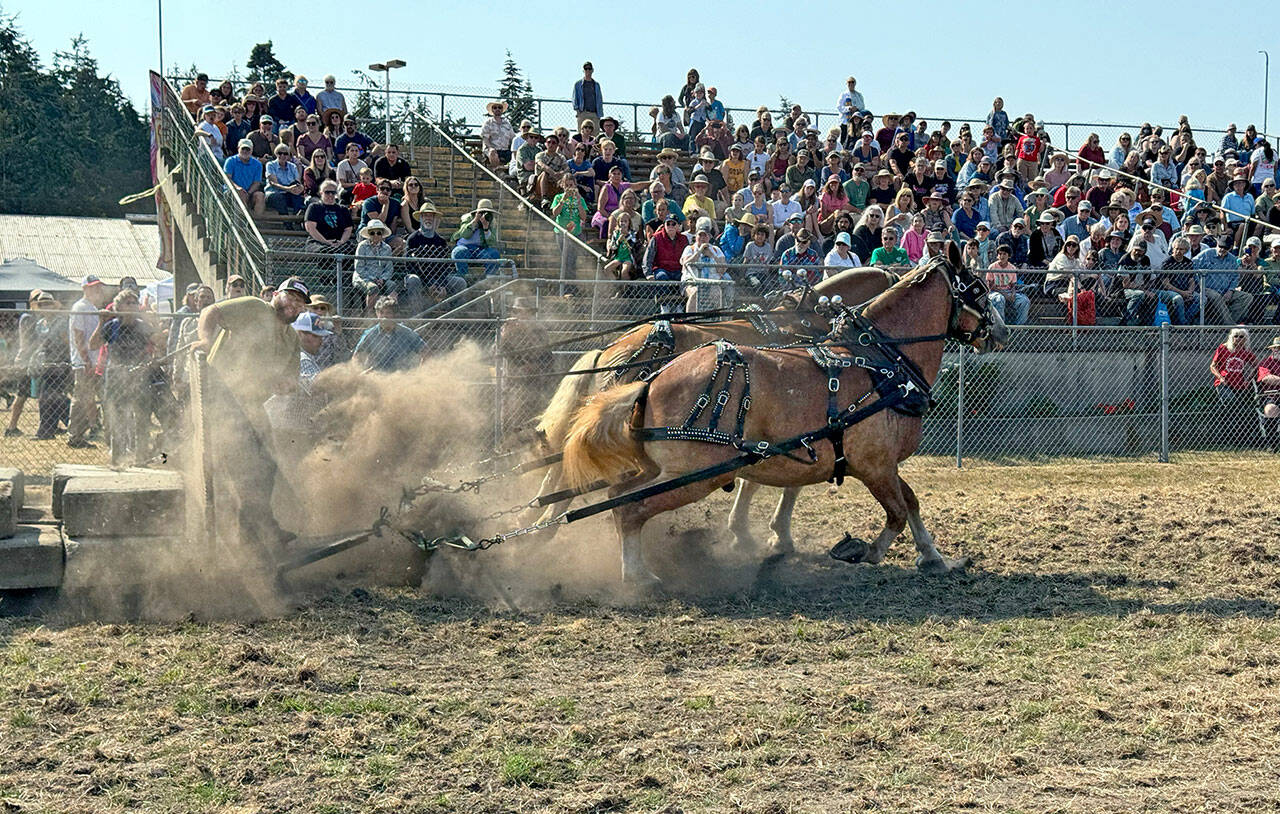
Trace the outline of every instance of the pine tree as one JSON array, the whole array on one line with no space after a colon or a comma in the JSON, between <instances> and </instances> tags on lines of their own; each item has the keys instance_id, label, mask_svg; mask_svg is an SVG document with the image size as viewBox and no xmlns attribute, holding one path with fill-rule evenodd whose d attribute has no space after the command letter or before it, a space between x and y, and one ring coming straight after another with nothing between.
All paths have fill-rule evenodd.
<instances>
[{"instance_id":1,"label":"pine tree","mask_svg":"<svg viewBox=\"0 0 1280 814\"><path fill-rule=\"evenodd\" d=\"M281 77L292 80L294 76L274 54L272 41L255 44L252 49L246 67L248 71L248 82L261 81L268 85L272 84L276 79Z\"/></svg>"},{"instance_id":2,"label":"pine tree","mask_svg":"<svg viewBox=\"0 0 1280 814\"><path fill-rule=\"evenodd\" d=\"M536 127L541 127L536 118L536 105L533 99L533 89L530 81L522 76L522 72L514 60L508 49L503 67L503 77L499 81L498 98L506 102L508 106L506 116L509 121L516 124L525 119L532 121Z\"/></svg>"}]
</instances>

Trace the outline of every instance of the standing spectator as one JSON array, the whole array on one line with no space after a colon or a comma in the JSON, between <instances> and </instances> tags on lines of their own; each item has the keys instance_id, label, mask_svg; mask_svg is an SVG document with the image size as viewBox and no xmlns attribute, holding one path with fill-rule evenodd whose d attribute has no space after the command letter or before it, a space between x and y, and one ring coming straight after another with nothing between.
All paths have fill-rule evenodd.
<instances>
[{"instance_id":1,"label":"standing spectator","mask_svg":"<svg viewBox=\"0 0 1280 814\"><path fill-rule=\"evenodd\" d=\"M327 111L337 110L345 115L347 111L347 105L344 95L336 89L336 78L332 75L326 75L323 79L324 89L316 95L316 106L318 111L325 115L327 122Z\"/></svg>"},{"instance_id":2,"label":"standing spectator","mask_svg":"<svg viewBox=\"0 0 1280 814\"><path fill-rule=\"evenodd\" d=\"M1100 137L1095 133L1090 133L1085 142L1078 151L1077 155L1085 161L1084 165L1079 168L1081 172L1095 171L1108 162L1106 156L1100 145ZM1051 184L1046 176L1046 184L1052 188L1057 184Z\"/></svg>"},{"instance_id":3,"label":"standing spectator","mask_svg":"<svg viewBox=\"0 0 1280 814\"><path fill-rule=\"evenodd\" d=\"M28 295L28 309L19 318L17 330L19 346L14 359L14 367L22 373L21 384L17 387L14 401L12 406L9 424L4 433L4 437L13 437L22 436L22 431L17 426L28 397L38 397L38 379L33 372L32 361L38 356L39 346L36 330L39 320L38 311L40 299L45 292L39 289L33 289Z\"/></svg>"},{"instance_id":4,"label":"standing spectator","mask_svg":"<svg viewBox=\"0 0 1280 814\"><path fill-rule=\"evenodd\" d=\"M593 77L593 64L589 61L583 64L583 77L575 83L573 94L573 105L576 116L577 123L580 127L584 121L591 120L598 126L600 118L603 114L603 99L601 87Z\"/></svg>"},{"instance_id":5,"label":"standing spectator","mask_svg":"<svg viewBox=\"0 0 1280 814\"><path fill-rule=\"evenodd\" d=\"M166 354L171 356L179 346L182 328L198 314L196 297L201 287L201 283L191 283L186 287L182 305L174 312L174 316L170 323L170 328L166 343Z\"/></svg>"},{"instance_id":6,"label":"standing spectator","mask_svg":"<svg viewBox=\"0 0 1280 814\"><path fill-rule=\"evenodd\" d=\"M35 324L35 339L38 346L30 361L37 387L33 395L38 397L39 419L35 440L52 440L63 425L70 425L70 412L67 391L70 385L72 370L67 361L68 347L68 329L65 319L54 313L41 313ZM58 308L59 304L51 294L43 291L36 299L35 305L39 312L50 312Z\"/></svg>"},{"instance_id":7,"label":"standing spectator","mask_svg":"<svg viewBox=\"0 0 1280 814\"><path fill-rule=\"evenodd\" d=\"M1031 121L1026 121L1023 126L1023 134L1018 138L1016 150L1018 172L1024 184L1028 184L1038 175L1040 162L1044 149L1044 141L1037 135L1035 123Z\"/></svg>"},{"instance_id":8,"label":"standing spectator","mask_svg":"<svg viewBox=\"0 0 1280 814\"><path fill-rule=\"evenodd\" d=\"M681 89L675 101L682 108L688 105L694 94L694 89L700 82L700 75L696 68L690 68L686 77L686 83Z\"/></svg>"},{"instance_id":9,"label":"standing spectator","mask_svg":"<svg viewBox=\"0 0 1280 814\"><path fill-rule=\"evenodd\" d=\"M385 180L389 182L394 196L398 198L403 190L403 181L412 174L412 170L408 162L401 158L399 146L392 144L386 146L384 155L376 160L373 164L374 177L380 183Z\"/></svg>"},{"instance_id":10,"label":"standing spectator","mask_svg":"<svg viewBox=\"0 0 1280 814\"><path fill-rule=\"evenodd\" d=\"M312 382L323 368L319 357L326 339L334 335L326 326L326 322L313 311L305 311L299 315L291 326L297 333L301 350L300 357L300 385L304 394L310 394Z\"/></svg>"},{"instance_id":11,"label":"standing spectator","mask_svg":"<svg viewBox=\"0 0 1280 814\"><path fill-rule=\"evenodd\" d=\"M1253 296L1238 289L1239 277L1239 262L1237 257L1231 253L1225 240L1221 240L1215 247L1204 249L1193 258L1193 269L1214 272L1203 276L1200 282L1205 298L1206 310L1205 321L1211 324L1237 324L1252 302Z\"/></svg>"},{"instance_id":12,"label":"standing spectator","mask_svg":"<svg viewBox=\"0 0 1280 814\"><path fill-rule=\"evenodd\" d=\"M733 142L724 121L709 119L706 126L698 135L695 140L694 149L698 150L700 154L705 151L710 151L716 160L724 160L728 154Z\"/></svg>"},{"instance_id":13,"label":"standing spectator","mask_svg":"<svg viewBox=\"0 0 1280 814\"><path fill-rule=\"evenodd\" d=\"M986 124L992 128L995 138L1002 143L1009 138L1009 116L1004 110L1004 100L1000 97L996 97L993 101L993 108L986 117Z\"/></svg>"},{"instance_id":14,"label":"standing spectator","mask_svg":"<svg viewBox=\"0 0 1280 814\"><path fill-rule=\"evenodd\" d=\"M862 94L856 90L857 81L855 77L849 76L846 80L846 89L838 98L837 107L841 128L841 141L847 141L853 137L850 126L854 115L858 112L866 109L865 102Z\"/></svg>"},{"instance_id":15,"label":"standing spectator","mask_svg":"<svg viewBox=\"0 0 1280 814\"><path fill-rule=\"evenodd\" d=\"M96 419L96 397L98 389L98 381L90 355L89 341L99 323L97 310L107 302L108 295L105 286L96 275L86 275L82 281L82 297L73 305L69 324L70 360L74 382L68 442L70 448L90 448L94 446L86 437Z\"/></svg>"},{"instance_id":16,"label":"standing spectator","mask_svg":"<svg viewBox=\"0 0 1280 814\"><path fill-rule=\"evenodd\" d=\"M212 104L213 99L208 87L208 76L204 73L198 73L194 81L183 87L180 96L181 101L193 117L198 116L203 107Z\"/></svg>"},{"instance_id":17,"label":"standing spectator","mask_svg":"<svg viewBox=\"0 0 1280 814\"><path fill-rule=\"evenodd\" d=\"M278 78L275 83L276 93L267 101L267 111L273 119L277 134L280 127L295 121L295 111L302 103L289 91L288 80L284 78Z\"/></svg>"},{"instance_id":18,"label":"standing spectator","mask_svg":"<svg viewBox=\"0 0 1280 814\"><path fill-rule=\"evenodd\" d=\"M496 260L501 256L497 247L498 239L498 213L494 208L491 199L479 199L475 209L463 216L461 225L454 233L452 237L456 244L450 256L456 261L457 274L465 278L468 273L467 260L478 259ZM497 273L498 265L488 262L485 266L485 276L491 276Z\"/></svg>"},{"instance_id":19,"label":"standing spectator","mask_svg":"<svg viewBox=\"0 0 1280 814\"><path fill-rule=\"evenodd\" d=\"M395 321L397 302L393 296L383 296L373 305L378 322L363 333L354 351L355 360L365 370L377 372L393 372L407 370L417 366L426 355L427 349L422 339L411 329Z\"/></svg>"},{"instance_id":20,"label":"standing spectator","mask_svg":"<svg viewBox=\"0 0 1280 814\"><path fill-rule=\"evenodd\" d=\"M1229 332L1227 341L1216 349L1211 360L1209 368L1214 377L1214 386L1221 403L1228 404L1245 397L1250 389L1250 381L1253 369L1257 367L1257 360L1250 348L1250 335L1246 328L1234 328Z\"/></svg>"},{"instance_id":21,"label":"standing spectator","mask_svg":"<svg viewBox=\"0 0 1280 814\"><path fill-rule=\"evenodd\" d=\"M265 200L266 204L281 215L295 214L303 208L304 203L302 192L301 172L292 158L292 149L284 144L278 144L275 149L276 159L266 164L266 175L267 179Z\"/></svg>"},{"instance_id":22,"label":"standing spectator","mask_svg":"<svg viewBox=\"0 0 1280 814\"><path fill-rule=\"evenodd\" d=\"M352 235L353 225L350 210L337 202L338 184L333 180L326 180L320 185L319 201L311 204L307 207L304 217L304 228L308 235L307 250L337 253L346 253L349 249L349 242Z\"/></svg>"},{"instance_id":23,"label":"standing spectator","mask_svg":"<svg viewBox=\"0 0 1280 814\"><path fill-rule=\"evenodd\" d=\"M89 346L92 351L109 346L104 381L104 406L109 437L111 465L115 467L136 465L148 455L150 416L148 401L151 331L146 322L139 318L139 302L137 292L125 288L117 294L112 303L115 316L109 319L106 312L90 338Z\"/></svg>"},{"instance_id":24,"label":"standing spectator","mask_svg":"<svg viewBox=\"0 0 1280 814\"><path fill-rule=\"evenodd\" d=\"M491 168L496 169L510 162L512 154L511 145L515 135L510 123L504 117L508 103L499 100L491 102L486 106L489 116L480 130L482 152L488 161Z\"/></svg>"},{"instance_id":25,"label":"standing spectator","mask_svg":"<svg viewBox=\"0 0 1280 814\"><path fill-rule=\"evenodd\" d=\"M1280 337L1275 337L1267 348L1268 356L1257 363L1257 380L1264 433L1270 450L1274 453L1280 453Z\"/></svg>"},{"instance_id":26,"label":"standing spectator","mask_svg":"<svg viewBox=\"0 0 1280 814\"><path fill-rule=\"evenodd\" d=\"M728 128L726 122L726 111L725 107L721 101L717 99L718 91L716 87L712 86L708 86L706 90L708 102L707 110L708 122L721 122L724 127L725 136L728 137Z\"/></svg>"},{"instance_id":27,"label":"standing spectator","mask_svg":"<svg viewBox=\"0 0 1280 814\"><path fill-rule=\"evenodd\" d=\"M681 281L685 283L686 311L691 312L728 308L733 302L732 279L727 270L725 256L713 239L713 225L710 217L700 217L697 222L694 243L686 246L681 255ZM716 281L713 285L702 284L703 280Z\"/></svg>"},{"instance_id":28,"label":"standing spectator","mask_svg":"<svg viewBox=\"0 0 1280 814\"><path fill-rule=\"evenodd\" d=\"M694 89L693 96L685 104L684 120L688 127L687 142L684 148L690 152L694 152L696 148L696 139L707 124L709 103L704 86L699 82Z\"/></svg>"},{"instance_id":29,"label":"standing spectator","mask_svg":"<svg viewBox=\"0 0 1280 814\"><path fill-rule=\"evenodd\" d=\"M299 106L306 110L307 114L309 115L318 113L317 101L315 97L310 94L308 90L309 81L305 75L299 74L294 78L294 87L292 95L298 102Z\"/></svg>"},{"instance_id":30,"label":"standing spectator","mask_svg":"<svg viewBox=\"0 0 1280 814\"><path fill-rule=\"evenodd\" d=\"M263 167L261 162L252 155L254 147L253 142L246 138L238 142L238 154L226 159L223 167L233 189L245 205L257 218L264 214L265 198L263 187Z\"/></svg>"},{"instance_id":31,"label":"standing spectator","mask_svg":"<svg viewBox=\"0 0 1280 814\"><path fill-rule=\"evenodd\" d=\"M551 201L551 212L558 226L555 236L561 252L560 276L562 280L570 278L574 265L576 250L574 238L582 239L583 225L589 214L587 204L581 197L576 180L572 173L566 172L561 177L561 192ZM632 197L633 200L635 195L628 190Z\"/></svg>"}]
</instances>

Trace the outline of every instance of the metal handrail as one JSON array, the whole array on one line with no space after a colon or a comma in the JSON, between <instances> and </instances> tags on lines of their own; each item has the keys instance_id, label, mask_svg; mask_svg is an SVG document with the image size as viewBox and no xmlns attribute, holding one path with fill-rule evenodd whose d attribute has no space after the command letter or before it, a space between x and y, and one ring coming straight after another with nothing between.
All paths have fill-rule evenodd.
<instances>
[{"instance_id":1,"label":"metal handrail","mask_svg":"<svg viewBox=\"0 0 1280 814\"><path fill-rule=\"evenodd\" d=\"M555 230L560 230L559 225L539 208L518 192L497 175L477 160L434 122L415 110L412 115L430 128L451 147L468 161L472 166L473 172L477 168L512 196L523 204L527 211L537 215ZM599 263L607 262L605 257L592 247L573 234L563 233L576 244L579 249L585 251Z\"/></svg>"}]
</instances>

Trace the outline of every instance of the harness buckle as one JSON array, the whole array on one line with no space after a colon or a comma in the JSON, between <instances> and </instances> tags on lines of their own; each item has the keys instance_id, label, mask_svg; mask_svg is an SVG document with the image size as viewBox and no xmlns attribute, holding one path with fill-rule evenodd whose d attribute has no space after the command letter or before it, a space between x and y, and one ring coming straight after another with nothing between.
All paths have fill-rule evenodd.
<instances>
[{"instance_id":1,"label":"harness buckle","mask_svg":"<svg viewBox=\"0 0 1280 814\"><path fill-rule=\"evenodd\" d=\"M751 401L750 396L744 396L741 403L741 408L743 412L745 412L750 409Z\"/></svg>"},{"instance_id":2,"label":"harness buckle","mask_svg":"<svg viewBox=\"0 0 1280 814\"><path fill-rule=\"evenodd\" d=\"M755 450L759 453L765 452L769 450L770 446L769 441L762 440L757 442L755 446Z\"/></svg>"},{"instance_id":3,"label":"harness buckle","mask_svg":"<svg viewBox=\"0 0 1280 814\"><path fill-rule=\"evenodd\" d=\"M801 438L800 442L807 452L810 458L811 462L816 462L818 458L818 455L811 445L810 440L806 438Z\"/></svg>"},{"instance_id":4,"label":"harness buckle","mask_svg":"<svg viewBox=\"0 0 1280 814\"><path fill-rule=\"evenodd\" d=\"M696 407L701 408L705 408L709 403L709 397L705 394L699 396L695 403Z\"/></svg>"},{"instance_id":5,"label":"harness buckle","mask_svg":"<svg viewBox=\"0 0 1280 814\"><path fill-rule=\"evenodd\" d=\"M828 381L828 388L831 393L835 393L839 391L840 387L840 383L838 377L831 377Z\"/></svg>"},{"instance_id":6,"label":"harness buckle","mask_svg":"<svg viewBox=\"0 0 1280 814\"><path fill-rule=\"evenodd\" d=\"M863 332L857 339L857 344L864 346L870 346L873 342L873 338L869 332Z\"/></svg>"},{"instance_id":7,"label":"harness buckle","mask_svg":"<svg viewBox=\"0 0 1280 814\"><path fill-rule=\"evenodd\" d=\"M717 396L716 401L719 406L724 406L728 402L730 397L728 391L721 391Z\"/></svg>"}]
</instances>

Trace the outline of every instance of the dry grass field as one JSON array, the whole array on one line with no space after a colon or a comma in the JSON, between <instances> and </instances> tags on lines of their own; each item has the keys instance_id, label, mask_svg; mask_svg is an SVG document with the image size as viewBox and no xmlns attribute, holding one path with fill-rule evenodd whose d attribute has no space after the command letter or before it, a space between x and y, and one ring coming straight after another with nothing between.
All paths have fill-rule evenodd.
<instances>
[{"instance_id":1,"label":"dry grass field","mask_svg":"<svg viewBox=\"0 0 1280 814\"><path fill-rule=\"evenodd\" d=\"M650 557L672 587L662 598L615 598L613 539L602 521L563 541L511 542L501 551L436 557L429 580L439 587L475 577L473 558L491 557L498 601L352 584L317 589L295 613L258 622L89 622L60 611L0 617L0 809L13 811L406 812L801 812L892 811L1250 812L1280 810L1280 618L1279 463L1261 458L1150 464L1075 464L958 470L924 462L906 468L944 553L975 558L966 573L926 579L911 571L912 545L899 539L886 565L855 568L825 557L845 529L864 536L878 528L880 513L856 483L834 494L813 487L797 509L798 556L765 573L732 553L718 530L726 496L652 523ZM587 548L602 552L593 564L569 554Z\"/></svg>"}]
</instances>

